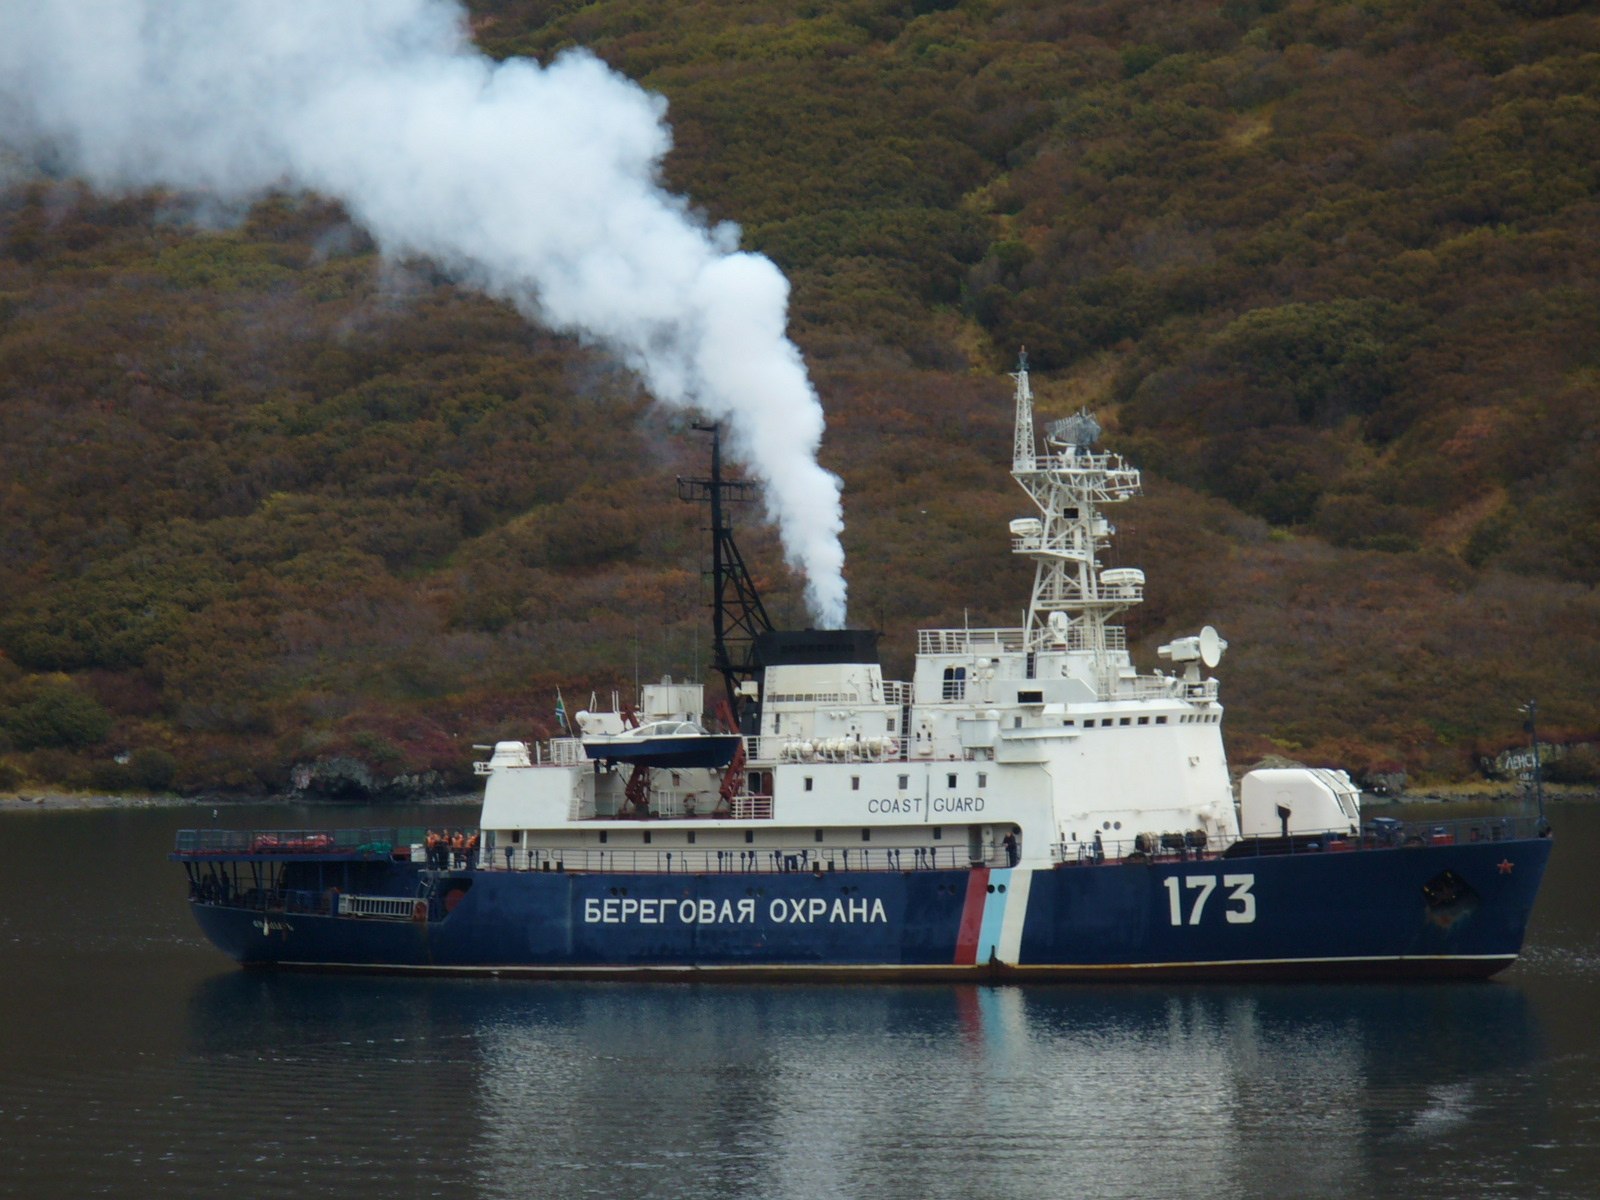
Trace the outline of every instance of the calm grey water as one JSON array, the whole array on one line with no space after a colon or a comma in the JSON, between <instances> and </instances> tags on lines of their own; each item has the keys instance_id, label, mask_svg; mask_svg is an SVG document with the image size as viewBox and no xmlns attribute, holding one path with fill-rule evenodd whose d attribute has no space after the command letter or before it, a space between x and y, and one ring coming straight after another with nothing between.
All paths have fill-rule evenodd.
<instances>
[{"instance_id":1,"label":"calm grey water","mask_svg":"<svg viewBox=\"0 0 1600 1200\"><path fill-rule=\"evenodd\" d=\"M1524 962L1491 984L1418 986L1116 987L590 985L243 974L207 946L190 922L181 869L165 860L175 828L207 823L209 809L4 814L0 827L0 1196L683 1197L1592 1197L1600 1194L1600 845L1600 806L1557 807L1558 842ZM221 809L226 826L471 822L472 810Z\"/></svg>"}]
</instances>

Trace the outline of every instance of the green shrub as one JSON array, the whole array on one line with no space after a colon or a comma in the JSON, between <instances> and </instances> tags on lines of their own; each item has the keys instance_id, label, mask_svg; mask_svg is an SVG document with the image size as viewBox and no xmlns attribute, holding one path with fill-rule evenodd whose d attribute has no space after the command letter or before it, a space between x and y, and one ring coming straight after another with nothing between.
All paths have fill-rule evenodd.
<instances>
[{"instance_id":1,"label":"green shrub","mask_svg":"<svg viewBox=\"0 0 1600 1200\"><path fill-rule=\"evenodd\" d=\"M177 764L173 756L164 750L154 747L145 747L133 752L128 765L128 770L134 785L153 791L170 790L176 775Z\"/></svg>"},{"instance_id":2,"label":"green shrub","mask_svg":"<svg viewBox=\"0 0 1600 1200\"><path fill-rule=\"evenodd\" d=\"M52 747L32 751L25 759L27 776L43 785L48 785L68 790L77 790L91 785L90 771L85 768L85 764L69 751Z\"/></svg>"},{"instance_id":3,"label":"green shrub","mask_svg":"<svg viewBox=\"0 0 1600 1200\"><path fill-rule=\"evenodd\" d=\"M114 794L126 792L132 789L134 785L132 773L127 765L112 761L104 761L93 764L87 772L88 783L94 791Z\"/></svg>"},{"instance_id":4,"label":"green shrub","mask_svg":"<svg viewBox=\"0 0 1600 1200\"><path fill-rule=\"evenodd\" d=\"M57 747L68 748L87 746L102 741L110 731L113 718L100 704L65 680L44 679L31 681L0 712L0 727L16 748L23 750Z\"/></svg>"},{"instance_id":5,"label":"green shrub","mask_svg":"<svg viewBox=\"0 0 1600 1200\"><path fill-rule=\"evenodd\" d=\"M1542 765L1543 778L1548 782L1562 784L1600 784L1600 750L1593 746L1584 745L1571 748L1563 755L1545 760Z\"/></svg>"}]
</instances>

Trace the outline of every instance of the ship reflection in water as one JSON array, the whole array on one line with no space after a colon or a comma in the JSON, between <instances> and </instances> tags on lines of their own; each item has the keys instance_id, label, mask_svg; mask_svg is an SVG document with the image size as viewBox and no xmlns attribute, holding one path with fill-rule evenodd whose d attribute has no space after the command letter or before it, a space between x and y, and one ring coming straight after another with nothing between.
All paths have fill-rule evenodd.
<instances>
[{"instance_id":1,"label":"ship reflection in water","mask_svg":"<svg viewBox=\"0 0 1600 1200\"><path fill-rule=\"evenodd\" d=\"M191 1032L212 1054L281 1055L282 1092L319 1096L328 1106L319 1154L334 1155L344 1120L426 1129L422 1173L483 1195L728 1196L1413 1196L1430 1179L1437 1194L1472 1195L1475 1180L1505 1179L1513 1153L1526 1153L1522 1135L1484 1136L1506 1110L1527 1117L1548 1107L1526 1067L1541 1056L1536 1022L1520 990L1502 985L1150 989L932 987L767 989L333 980L243 975L217 977L194 994Z\"/></svg>"}]
</instances>

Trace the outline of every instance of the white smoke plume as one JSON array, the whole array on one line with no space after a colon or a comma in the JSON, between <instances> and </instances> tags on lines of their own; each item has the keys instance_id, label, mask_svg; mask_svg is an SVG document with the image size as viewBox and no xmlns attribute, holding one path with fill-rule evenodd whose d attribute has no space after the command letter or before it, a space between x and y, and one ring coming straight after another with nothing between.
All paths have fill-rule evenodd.
<instances>
[{"instance_id":1,"label":"white smoke plume","mask_svg":"<svg viewBox=\"0 0 1600 1200\"><path fill-rule=\"evenodd\" d=\"M338 199L387 254L423 256L542 324L603 344L636 371L659 402L698 409L727 423L730 451L760 479L790 562L805 573L808 605L820 625L838 628L845 619L840 481L816 462L824 416L797 350L786 336L788 283L768 259L738 251L735 227L709 227L659 184L659 165L670 144L663 102L585 53L566 53L546 67L520 58L497 63L475 50L456 0L31 0L8 5L0 26L0 140L27 154L46 153L102 191L167 186L247 199L275 190L308 190Z\"/></svg>"}]
</instances>

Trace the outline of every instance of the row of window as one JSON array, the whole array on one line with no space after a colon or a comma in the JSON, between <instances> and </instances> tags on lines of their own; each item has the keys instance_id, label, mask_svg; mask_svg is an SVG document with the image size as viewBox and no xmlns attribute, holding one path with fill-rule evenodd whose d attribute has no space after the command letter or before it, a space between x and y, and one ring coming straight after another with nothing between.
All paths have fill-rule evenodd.
<instances>
[{"instance_id":1,"label":"row of window","mask_svg":"<svg viewBox=\"0 0 1600 1200\"><path fill-rule=\"evenodd\" d=\"M910 777L906 774L901 774L897 776L897 788L902 791L908 790L910 783ZM981 789L987 786L987 772L978 772L976 776L976 788ZM953 789L958 786L958 775L950 772L947 776L947 787ZM851 791L860 791L861 777L854 774L851 778ZM814 782L813 777L808 776L804 778L804 790L808 792L813 790Z\"/></svg>"},{"instance_id":2,"label":"row of window","mask_svg":"<svg viewBox=\"0 0 1600 1200\"><path fill-rule=\"evenodd\" d=\"M640 831L641 844L648 845L654 844L654 830ZM684 831L684 844L693 845L697 843L697 830ZM872 840L872 828L862 827L860 831L860 841L865 842ZM931 826L931 840L942 840L942 826ZM609 843L609 831L601 830L598 834L598 843L604 845ZM824 840L825 831L817 827L814 831L814 841L821 844ZM754 844L754 831L745 830L743 839L746 844ZM521 831L513 831L511 841L520 842Z\"/></svg>"},{"instance_id":3,"label":"row of window","mask_svg":"<svg viewBox=\"0 0 1600 1200\"><path fill-rule=\"evenodd\" d=\"M1167 724L1168 719L1166 715L1159 715L1153 718L1146 716L1140 716L1136 718L1125 716L1118 718L1107 717L1098 719L1098 724L1102 727L1139 725L1144 726L1152 724L1159 725ZM1083 722L1083 728L1094 728L1097 722L1093 717ZM1072 719L1065 719L1062 725L1070 727L1077 723Z\"/></svg>"},{"instance_id":4,"label":"row of window","mask_svg":"<svg viewBox=\"0 0 1600 1200\"><path fill-rule=\"evenodd\" d=\"M1169 719L1165 714L1153 717L1141 716L1136 718L1125 716L1114 718L1086 719L1083 723L1083 728L1094 728L1097 724L1101 727L1126 726L1166 725ZM1220 714L1214 713L1180 715L1180 723L1217 723L1220 719ZM1072 727L1076 725L1075 719L1063 719L1063 726ZM1017 718L1017 727L1020 727L1021 718Z\"/></svg>"}]
</instances>

